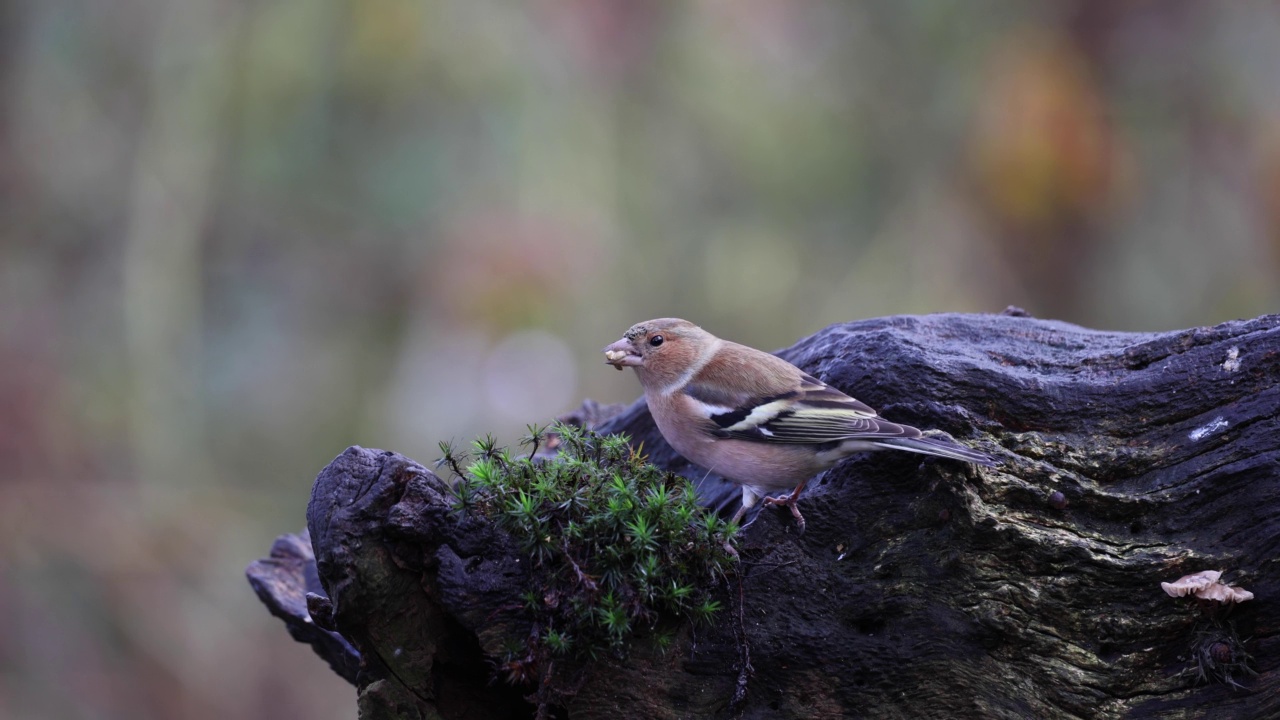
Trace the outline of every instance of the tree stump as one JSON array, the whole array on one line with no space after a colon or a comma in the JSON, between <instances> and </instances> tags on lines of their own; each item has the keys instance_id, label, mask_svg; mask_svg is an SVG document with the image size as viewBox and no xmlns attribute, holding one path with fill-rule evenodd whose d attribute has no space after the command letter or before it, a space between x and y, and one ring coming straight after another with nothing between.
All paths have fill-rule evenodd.
<instances>
[{"instance_id":1,"label":"tree stump","mask_svg":"<svg viewBox=\"0 0 1280 720\"><path fill-rule=\"evenodd\" d=\"M601 658L545 712L568 718L1066 717L1280 718L1280 315L1168 333L1108 333L1033 318L1012 309L1004 314L890 317L832 326L778 353L811 374L867 403L891 420L942 431L998 459L991 469L892 451L856 456L820 476L801 499L809 529L799 535L786 509L765 508L741 534L739 578L723 591L727 609L709 631L686 630L664 655L639 641L626 659ZM253 564L248 573L266 604L359 690L361 717L533 717L530 690L494 682L504 635L521 629L520 598L528 562L493 528L453 514L446 485L423 466L397 454L352 447L317 477L307 515L319 588L308 584L305 551ZM664 443L640 401L597 425L601 432L626 432L656 463L700 480L703 497L731 512L737 488L687 465ZM1159 583L1212 569L1257 597L1234 606L1165 595Z\"/></svg>"}]
</instances>

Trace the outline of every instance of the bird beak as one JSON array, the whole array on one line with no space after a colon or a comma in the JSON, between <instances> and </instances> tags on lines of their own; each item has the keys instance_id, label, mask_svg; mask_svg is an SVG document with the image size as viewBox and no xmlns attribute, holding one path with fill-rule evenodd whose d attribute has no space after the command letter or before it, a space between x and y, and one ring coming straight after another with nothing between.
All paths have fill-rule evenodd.
<instances>
[{"instance_id":1,"label":"bird beak","mask_svg":"<svg viewBox=\"0 0 1280 720\"><path fill-rule=\"evenodd\" d=\"M620 371L629 366L633 367L642 365L642 357L635 353L630 342L624 338L602 349L607 362Z\"/></svg>"}]
</instances>

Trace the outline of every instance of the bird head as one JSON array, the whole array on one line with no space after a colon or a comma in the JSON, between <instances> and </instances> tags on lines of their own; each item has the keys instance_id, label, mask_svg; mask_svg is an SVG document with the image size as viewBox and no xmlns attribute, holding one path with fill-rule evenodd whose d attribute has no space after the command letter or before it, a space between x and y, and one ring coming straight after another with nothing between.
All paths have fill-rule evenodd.
<instances>
[{"instance_id":1,"label":"bird head","mask_svg":"<svg viewBox=\"0 0 1280 720\"><path fill-rule=\"evenodd\" d=\"M676 318L663 318L638 323L629 328L621 339L603 348L605 361L621 371L626 367L634 367L644 382L646 376L662 375L665 369L681 368L697 356L705 340L711 336L699 327L688 321Z\"/></svg>"}]
</instances>

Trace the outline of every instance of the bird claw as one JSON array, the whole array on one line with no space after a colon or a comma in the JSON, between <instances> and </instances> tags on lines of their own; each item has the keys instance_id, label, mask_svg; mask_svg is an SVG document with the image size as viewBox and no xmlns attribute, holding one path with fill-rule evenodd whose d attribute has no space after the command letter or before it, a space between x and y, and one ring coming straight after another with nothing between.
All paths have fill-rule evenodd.
<instances>
[{"instance_id":1,"label":"bird claw","mask_svg":"<svg viewBox=\"0 0 1280 720\"><path fill-rule=\"evenodd\" d=\"M799 510L797 504L796 491L787 495L776 498L767 497L762 500L763 504L767 506L775 506L782 505L788 507L796 521L799 534L803 534L806 528L806 522Z\"/></svg>"}]
</instances>

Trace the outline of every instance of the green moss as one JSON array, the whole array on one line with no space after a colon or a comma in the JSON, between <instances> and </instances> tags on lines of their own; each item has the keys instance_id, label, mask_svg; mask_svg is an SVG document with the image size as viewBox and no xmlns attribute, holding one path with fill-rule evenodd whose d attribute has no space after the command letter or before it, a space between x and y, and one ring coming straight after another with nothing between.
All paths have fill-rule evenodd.
<instances>
[{"instance_id":1,"label":"green moss","mask_svg":"<svg viewBox=\"0 0 1280 720\"><path fill-rule=\"evenodd\" d=\"M512 681L530 681L551 658L585 659L606 651L622 655L630 638L643 632L669 644L671 634L658 626L663 619L679 619L703 625L710 623L720 608L710 593L723 579L733 560L728 545L738 529L699 505L692 485L680 476L657 469L621 435L604 435L571 426L555 425L549 431L532 426L522 443L526 451L514 454L488 437L475 441L467 453L443 444L440 465L454 470L455 511L485 517L513 536L534 564L534 585L523 595L533 630L510 647L503 666ZM552 457L538 457L537 450L552 445L559 451Z\"/></svg>"}]
</instances>

